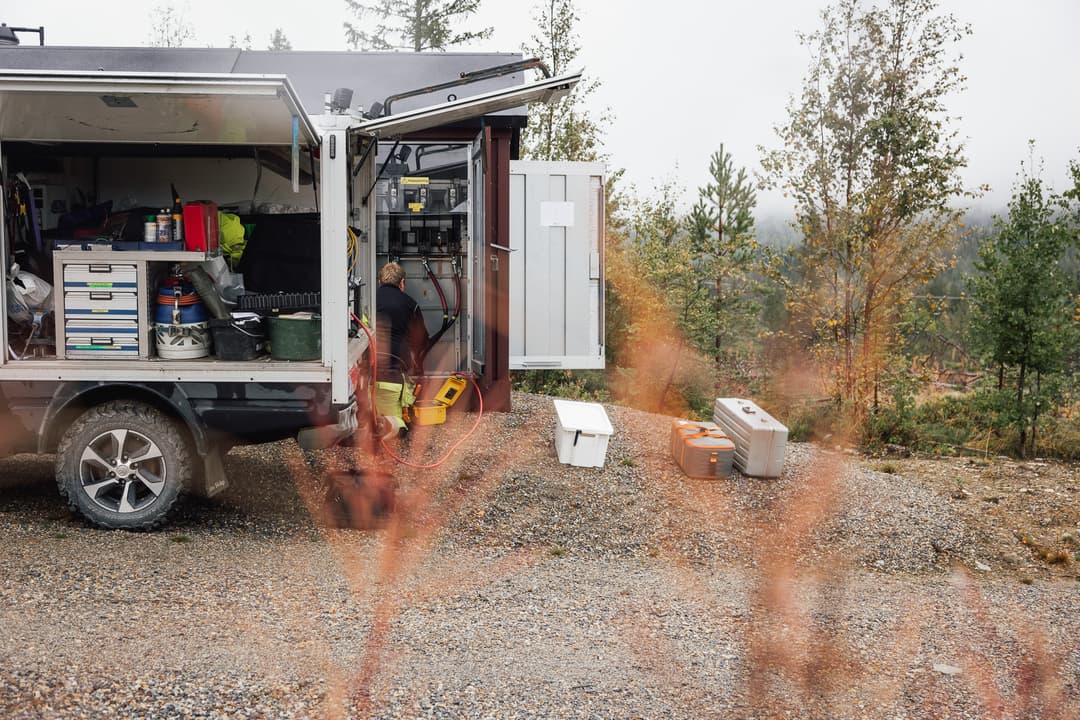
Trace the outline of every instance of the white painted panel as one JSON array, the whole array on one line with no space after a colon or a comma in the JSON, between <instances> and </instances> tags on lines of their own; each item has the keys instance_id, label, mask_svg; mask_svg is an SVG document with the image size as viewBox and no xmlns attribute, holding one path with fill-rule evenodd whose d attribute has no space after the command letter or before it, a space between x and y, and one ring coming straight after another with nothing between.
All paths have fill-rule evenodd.
<instances>
[{"instance_id":1,"label":"white painted panel","mask_svg":"<svg viewBox=\"0 0 1080 720\"><path fill-rule=\"evenodd\" d=\"M603 316L603 165L594 163L547 163L526 161L511 163L511 245L516 251L510 255L511 270L510 363L511 369L552 368L600 368L604 367Z\"/></svg>"},{"instance_id":2,"label":"white painted panel","mask_svg":"<svg viewBox=\"0 0 1080 720\"><path fill-rule=\"evenodd\" d=\"M509 223L510 229L509 246L514 251L510 253L509 283L511 288L521 288L524 293L526 277L525 263L514 259L524 256L527 217L525 203L515 201L516 198L523 198L525 191L525 176L510 174L510 212ZM516 302L512 295L509 310L509 321L510 327L524 328L526 323L525 302ZM524 354L524 333L515 334L511 332L509 339L509 352L511 356Z\"/></svg>"},{"instance_id":3,"label":"white painted panel","mask_svg":"<svg viewBox=\"0 0 1080 720\"><path fill-rule=\"evenodd\" d=\"M574 227L574 220L575 204L571 202L562 202L546 201L540 203L540 224L546 227Z\"/></svg>"}]
</instances>

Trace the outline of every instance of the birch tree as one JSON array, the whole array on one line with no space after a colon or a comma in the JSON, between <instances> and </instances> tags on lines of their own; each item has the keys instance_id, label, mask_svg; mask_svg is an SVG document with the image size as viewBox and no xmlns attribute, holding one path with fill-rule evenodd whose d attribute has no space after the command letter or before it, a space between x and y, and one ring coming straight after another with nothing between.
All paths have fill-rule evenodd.
<instances>
[{"instance_id":1,"label":"birch tree","mask_svg":"<svg viewBox=\"0 0 1080 720\"><path fill-rule=\"evenodd\" d=\"M586 99L600 86L597 80L582 80L566 96L552 103L535 103L529 106L529 123L522 133L522 156L529 159L542 160L596 161L603 158L603 128L607 121L606 115L596 120L586 107ZM581 47L576 28L579 17L573 0L544 0L535 8L533 18L537 31L521 49L526 56L539 58L544 61L554 76L578 69L575 65Z\"/></svg>"},{"instance_id":2,"label":"birch tree","mask_svg":"<svg viewBox=\"0 0 1080 720\"><path fill-rule=\"evenodd\" d=\"M172 4L158 5L151 12L151 32L149 38L149 45L155 47L181 47L194 38L195 33L191 24L187 19L185 9L179 8Z\"/></svg>"},{"instance_id":3,"label":"birch tree","mask_svg":"<svg viewBox=\"0 0 1080 720\"><path fill-rule=\"evenodd\" d=\"M766 153L763 163L769 180L794 200L798 225L805 239L795 258L798 274L787 286L789 309L827 369L834 394L856 422L877 402L879 381L896 346L898 314L915 289L937 274L961 217L953 202L964 195L959 173L967 162L945 105L946 98L963 87L956 44L971 30L951 15L939 15L936 0L886 0L880 7L855 0L840 0L822 13L822 28L799 39L811 52L811 62L799 96L790 100L787 121L777 129L781 149Z\"/></svg>"}]
</instances>

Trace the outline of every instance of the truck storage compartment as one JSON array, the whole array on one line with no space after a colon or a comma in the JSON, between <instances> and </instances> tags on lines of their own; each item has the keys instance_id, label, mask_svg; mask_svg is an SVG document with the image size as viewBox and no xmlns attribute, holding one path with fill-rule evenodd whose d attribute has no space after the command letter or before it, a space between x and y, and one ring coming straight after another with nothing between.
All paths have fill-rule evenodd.
<instances>
[{"instance_id":1,"label":"truck storage compartment","mask_svg":"<svg viewBox=\"0 0 1080 720\"><path fill-rule=\"evenodd\" d=\"M182 302L178 319L159 300L162 279L174 274L180 263L191 265L207 258L207 253L225 252L217 207L233 216L230 229L245 227L250 237L238 242L233 231L225 260L239 258L222 284L211 291L217 299L226 291L229 302L243 295L242 277L258 302L245 303L261 316L300 310L319 311L321 294L321 228L316 199L310 192L293 193L287 178L268 173L260 182L254 199L249 188L264 148L236 146L155 145L152 154L139 144L57 142L44 146L31 142L10 142L2 146L5 169L27 179L21 197L42 197L41 203L24 205L37 214L26 218L29 230L7 238L10 252L36 259L32 272L54 286L53 299L32 328L30 315L9 320L5 351L15 361L118 358L181 360L205 359L213 341L204 309ZM232 335L223 354L208 361L254 359L266 354L265 341L252 351L245 336ZM150 242L151 229L165 216L173 233L182 227L184 242ZM132 325L86 326L72 324L74 320L128 321ZM233 305L209 310L220 318L241 307ZM251 207L272 208L273 212L239 214ZM8 224L17 221L8 203ZM198 297L211 290L208 278Z\"/></svg>"},{"instance_id":2,"label":"truck storage compartment","mask_svg":"<svg viewBox=\"0 0 1080 720\"><path fill-rule=\"evenodd\" d=\"M244 276L245 290L256 293L312 293L320 291L321 235L318 215L304 213L300 214L270 215L266 214L241 216L242 223L254 226L236 270Z\"/></svg>"}]
</instances>

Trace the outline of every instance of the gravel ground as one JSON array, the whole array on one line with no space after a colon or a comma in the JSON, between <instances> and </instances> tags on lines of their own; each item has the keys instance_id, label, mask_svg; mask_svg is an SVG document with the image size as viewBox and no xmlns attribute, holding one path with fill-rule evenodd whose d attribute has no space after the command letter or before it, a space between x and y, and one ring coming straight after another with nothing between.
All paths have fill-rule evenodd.
<instances>
[{"instance_id":1,"label":"gravel ground","mask_svg":"<svg viewBox=\"0 0 1080 720\"><path fill-rule=\"evenodd\" d=\"M1074 562L1047 562L1045 549L1078 549L1080 473L1075 465L1035 462L863 458L790 443L783 478L688 481L668 456L669 418L609 406L614 429L604 469L568 467L555 459L551 398L515 394L513 413L485 415L477 434L440 469L416 470L342 449L303 456L292 442L234 450L228 460L232 487L213 501L189 499L165 530L149 534L94 531L66 513L51 482L52 458L21 456L0 461L0 718L239 718L567 718L836 717L883 718L1080 717L1080 586ZM394 474L398 508L375 530L328 530L312 520L328 472L355 467ZM454 413L446 426L419 431L397 450L418 465L433 461L468 430L474 417Z\"/></svg>"}]
</instances>

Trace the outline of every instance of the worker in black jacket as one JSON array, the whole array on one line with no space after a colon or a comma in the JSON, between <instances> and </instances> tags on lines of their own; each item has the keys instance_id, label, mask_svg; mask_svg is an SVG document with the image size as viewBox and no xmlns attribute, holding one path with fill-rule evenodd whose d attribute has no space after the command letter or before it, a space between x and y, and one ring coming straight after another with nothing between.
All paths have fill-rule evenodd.
<instances>
[{"instance_id":1,"label":"worker in black jacket","mask_svg":"<svg viewBox=\"0 0 1080 720\"><path fill-rule=\"evenodd\" d=\"M376 403L379 414L386 418L384 430L386 435L407 428L403 410L415 402L415 386L410 378L422 375L422 355L428 341L428 334L418 303L405 292L405 272L397 262L389 262L380 269L378 277L379 285L376 295L378 370L376 381Z\"/></svg>"}]
</instances>

